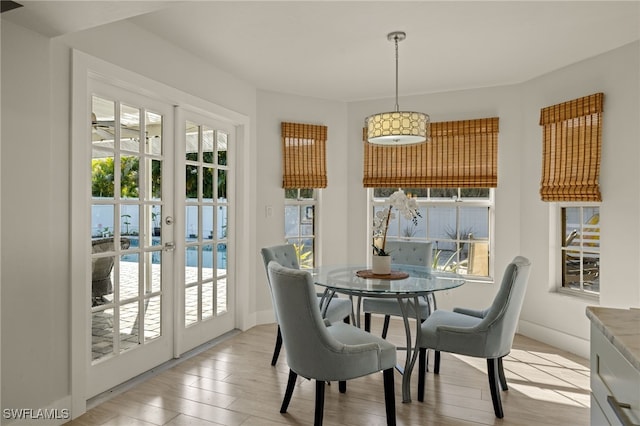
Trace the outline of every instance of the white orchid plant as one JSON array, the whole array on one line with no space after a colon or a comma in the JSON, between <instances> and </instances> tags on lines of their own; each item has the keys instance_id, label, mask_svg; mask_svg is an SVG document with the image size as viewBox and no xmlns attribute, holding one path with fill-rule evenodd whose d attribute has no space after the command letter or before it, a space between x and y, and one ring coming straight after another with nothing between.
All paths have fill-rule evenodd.
<instances>
[{"instance_id":1,"label":"white orchid plant","mask_svg":"<svg viewBox=\"0 0 640 426\"><path fill-rule=\"evenodd\" d=\"M390 220L395 218L394 208L406 219L412 221L414 225L417 225L418 217L421 217L416 200L406 195L402 189L399 189L390 196L387 201L387 206L383 209L377 212L373 220L373 245L374 253L379 256L386 256L390 254L385 251L387 234ZM378 244L375 242L382 242Z\"/></svg>"}]
</instances>

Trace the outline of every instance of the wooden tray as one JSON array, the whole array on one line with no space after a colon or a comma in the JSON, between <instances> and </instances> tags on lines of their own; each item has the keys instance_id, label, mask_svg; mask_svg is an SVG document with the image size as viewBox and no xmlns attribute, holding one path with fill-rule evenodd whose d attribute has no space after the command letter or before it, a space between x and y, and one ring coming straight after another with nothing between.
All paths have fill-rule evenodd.
<instances>
[{"instance_id":1,"label":"wooden tray","mask_svg":"<svg viewBox=\"0 0 640 426\"><path fill-rule=\"evenodd\" d=\"M362 278L369 279L379 279L398 280L408 278L409 274L405 272L392 270L389 274L374 274L370 268L366 270L360 270L356 272L356 275Z\"/></svg>"}]
</instances>

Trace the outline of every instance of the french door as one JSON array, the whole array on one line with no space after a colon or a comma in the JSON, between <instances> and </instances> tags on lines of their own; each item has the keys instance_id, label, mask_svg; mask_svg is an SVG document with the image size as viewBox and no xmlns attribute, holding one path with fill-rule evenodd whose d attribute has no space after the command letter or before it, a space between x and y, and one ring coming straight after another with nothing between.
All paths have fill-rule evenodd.
<instances>
[{"instance_id":1,"label":"french door","mask_svg":"<svg viewBox=\"0 0 640 426\"><path fill-rule=\"evenodd\" d=\"M233 207L232 203L233 183L232 163L234 126L90 78L91 135L90 182L90 236L91 279L87 284L91 299L87 304L90 322L89 359L86 386L88 398L112 388L234 328L234 290L229 266L233 264Z\"/></svg>"},{"instance_id":2,"label":"french door","mask_svg":"<svg viewBox=\"0 0 640 426\"><path fill-rule=\"evenodd\" d=\"M174 334L172 322L173 302L174 240L173 217L174 213L173 174L173 107L118 88L94 81L91 85L91 222L91 280L90 285L91 359L87 381L88 395L94 396L172 358Z\"/></svg>"},{"instance_id":3,"label":"french door","mask_svg":"<svg viewBox=\"0 0 640 426\"><path fill-rule=\"evenodd\" d=\"M180 239L176 245L179 255L177 259L178 281L180 288L177 294L179 302L177 352L182 353L234 328L235 291L233 285L233 226L234 208L232 195L234 191L233 161L235 135L233 126L185 109L178 108L176 112L177 134L176 157L181 158L176 189L179 199L184 200L183 214L178 215L176 228L182 230Z\"/></svg>"}]
</instances>

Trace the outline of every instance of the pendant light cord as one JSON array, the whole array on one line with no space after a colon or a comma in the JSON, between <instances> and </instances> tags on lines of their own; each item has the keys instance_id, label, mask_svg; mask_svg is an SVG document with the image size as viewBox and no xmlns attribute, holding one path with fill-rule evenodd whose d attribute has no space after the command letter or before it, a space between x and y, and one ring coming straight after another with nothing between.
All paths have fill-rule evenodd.
<instances>
[{"instance_id":1,"label":"pendant light cord","mask_svg":"<svg viewBox=\"0 0 640 426\"><path fill-rule=\"evenodd\" d=\"M396 64L395 74L396 72L395 79L395 111L397 112L399 111L398 92L398 57L399 59L398 52L398 35L394 35L395 47L395 58Z\"/></svg>"}]
</instances>

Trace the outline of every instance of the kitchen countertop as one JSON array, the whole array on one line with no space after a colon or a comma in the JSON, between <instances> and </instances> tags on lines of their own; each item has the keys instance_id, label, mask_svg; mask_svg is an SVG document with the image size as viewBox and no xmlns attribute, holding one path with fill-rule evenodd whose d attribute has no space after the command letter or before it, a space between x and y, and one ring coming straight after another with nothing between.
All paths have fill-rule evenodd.
<instances>
[{"instance_id":1,"label":"kitchen countertop","mask_svg":"<svg viewBox=\"0 0 640 426\"><path fill-rule=\"evenodd\" d=\"M621 309L589 306L586 309L586 314L594 326L596 326L613 345L629 362L636 369L640 372L640 308Z\"/></svg>"}]
</instances>

